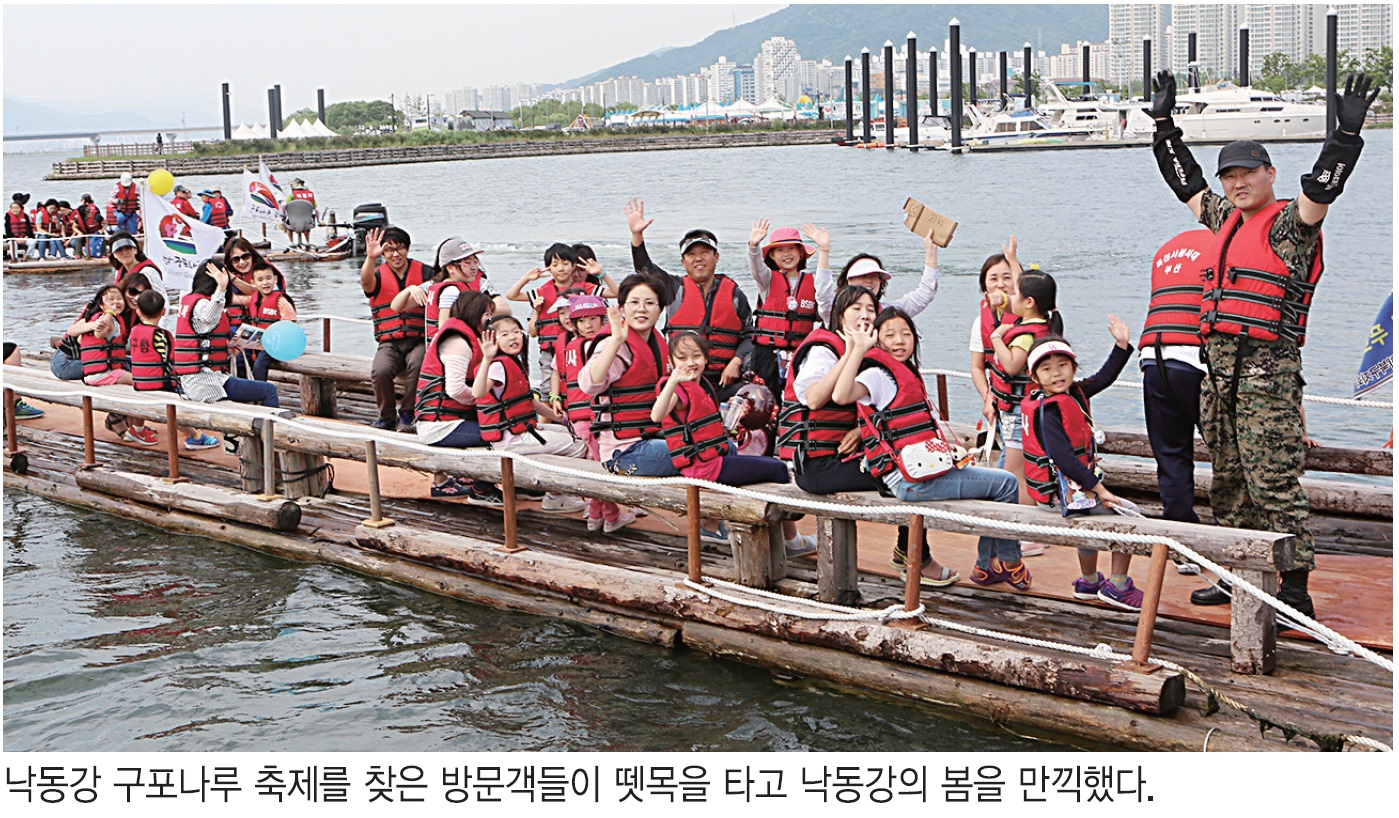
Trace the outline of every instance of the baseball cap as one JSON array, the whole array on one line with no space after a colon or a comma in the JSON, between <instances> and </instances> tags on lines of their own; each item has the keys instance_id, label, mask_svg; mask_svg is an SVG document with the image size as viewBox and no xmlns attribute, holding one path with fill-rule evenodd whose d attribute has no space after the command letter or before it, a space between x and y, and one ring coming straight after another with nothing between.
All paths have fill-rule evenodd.
<instances>
[{"instance_id":1,"label":"baseball cap","mask_svg":"<svg viewBox=\"0 0 1399 818\"><path fill-rule=\"evenodd\" d=\"M454 236L444 240L438 248L437 259L437 265L439 269L449 264L468 258L481 252L481 248L477 247L463 238Z\"/></svg>"},{"instance_id":2,"label":"baseball cap","mask_svg":"<svg viewBox=\"0 0 1399 818\"><path fill-rule=\"evenodd\" d=\"M1030 351L1027 358L1027 372L1033 372L1038 363L1050 355L1065 355L1076 362L1077 358L1072 348L1067 342L1059 340L1051 340L1036 345Z\"/></svg>"},{"instance_id":3,"label":"baseball cap","mask_svg":"<svg viewBox=\"0 0 1399 818\"><path fill-rule=\"evenodd\" d=\"M1227 144L1220 150L1216 174L1218 176L1228 169L1234 167L1240 167L1250 169L1272 164L1269 154L1264 146L1257 142L1249 140L1241 140Z\"/></svg>"},{"instance_id":4,"label":"baseball cap","mask_svg":"<svg viewBox=\"0 0 1399 818\"><path fill-rule=\"evenodd\" d=\"M132 176L130 172L121 173L120 182L123 185L128 185L132 183Z\"/></svg>"},{"instance_id":5,"label":"baseball cap","mask_svg":"<svg viewBox=\"0 0 1399 818\"><path fill-rule=\"evenodd\" d=\"M703 229L695 229L686 233L680 242L680 250L682 257L692 246L699 245L707 246L718 252L717 238L711 231Z\"/></svg>"},{"instance_id":6,"label":"baseball cap","mask_svg":"<svg viewBox=\"0 0 1399 818\"><path fill-rule=\"evenodd\" d=\"M187 193L190 192L189 188L181 184L177 184L173 189L173 192L177 194L183 192Z\"/></svg>"}]
</instances>

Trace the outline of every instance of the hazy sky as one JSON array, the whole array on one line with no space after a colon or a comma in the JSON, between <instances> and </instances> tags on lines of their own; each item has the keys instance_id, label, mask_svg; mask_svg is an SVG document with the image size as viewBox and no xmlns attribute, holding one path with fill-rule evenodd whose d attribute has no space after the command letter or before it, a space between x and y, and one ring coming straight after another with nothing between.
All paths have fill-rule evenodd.
<instances>
[{"instance_id":1,"label":"hazy sky","mask_svg":"<svg viewBox=\"0 0 1399 818\"><path fill-rule=\"evenodd\" d=\"M315 105L315 89L325 87L328 103L350 99L374 99L407 92L440 94L451 88L520 82L558 83L667 46L688 46L721 29L748 22L782 8L782 4L689 5L652 2L625 4L396 5L391 3L267 5L187 1L174 4L104 4L4 3L4 96L70 110L80 104L93 111L194 104L217 117L220 83L231 82L235 120L266 120L266 88L281 83L285 113ZM84 68L93 71L96 82L86 84ZM108 66L123 65L119 76Z\"/></svg>"}]
</instances>

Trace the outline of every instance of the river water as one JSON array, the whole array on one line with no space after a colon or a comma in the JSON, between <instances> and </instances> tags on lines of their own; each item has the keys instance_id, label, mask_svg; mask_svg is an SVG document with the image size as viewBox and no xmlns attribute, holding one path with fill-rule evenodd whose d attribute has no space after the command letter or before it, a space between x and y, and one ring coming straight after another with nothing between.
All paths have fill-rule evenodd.
<instances>
[{"instance_id":1,"label":"river water","mask_svg":"<svg viewBox=\"0 0 1399 818\"><path fill-rule=\"evenodd\" d=\"M776 682L766 671L641 645L572 625L470 606L327 568L289 563L212 541L180 537L7 490L5 494L5 743L10 750L630 749L796 750L1027 749L1046 746L900 704ZM902 227L902 204L909 195L960 221L954 242L942 252L939 299L918 319L924 367L966 369L980 262L1014 232L1023 258L1055 275L1068 334L1089 366L1107 356L1109 312L1139 331L1146 305L1151 254L1165 239L1194 225L1166 188L1147 149L1071 151L960 157L810 146L512 159L362 168L304 173L320 202L348 221L355 205L379 201L414 238L413 256L429 261L438 242L454 233L484 245L486 270L499 291L539 262L553 241L588 242L617 279L630 267L624 201L645 197L653 259L680 273L675 241L690 227L707 226L721 238L721 270L748 283L744 245L752 222L762 216L779 225L812 222L830 229L837 266L859 250L877 253L895 274L890 294L911 290L922 264L922 242ZM1370 132L1362 164L1326 224L1327 273L1313 308L1305 360L1310 393L1347 397L1374 314L1393 286L1393 132ZM4 276L4 338L34 347L63 330L106 275ZM302 312L368 317L354 263L282 265ZM1310 434L1328 444L1375 446L1387 438L1392 417L1385 411L1309 406ZM84 191L102 201L113 183L41 181L55 155L5 156L4 189L78 201ZM1315 145L1271 145L1280 195L1291 196L1318 152ZM1106 426L1142 427L1139 393L1118 387L1095 401L1095 416ZM370 354L373 345L367 327L342 324L334 331L336 352ZM977 409L969 382L953 380L952 415L968 420ZM195 191L211 183L236 192L235 177L181 178ZM1203 167L1213 168L1217 147L1194 151Z\"/></svg>"}]
</instances>

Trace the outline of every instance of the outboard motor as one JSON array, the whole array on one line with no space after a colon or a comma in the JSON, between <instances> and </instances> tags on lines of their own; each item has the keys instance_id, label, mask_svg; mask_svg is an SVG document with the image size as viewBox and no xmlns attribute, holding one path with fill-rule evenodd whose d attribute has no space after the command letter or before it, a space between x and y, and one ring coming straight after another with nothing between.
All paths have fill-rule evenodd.
<instances>
[{"instance_id":1,"label":"outboard motor","mask_svg":"<svg viewBox=\"0 0 1399 818\"><path fill-rule=\"evenodd\" d=\"M369 203L356 206L353 212L352 221L354 232L354 255L361 256L365 253L365 239L368 231L374 229L382 229L390 226L386 207L379 203Z\"/></svg>"}]
</instances>

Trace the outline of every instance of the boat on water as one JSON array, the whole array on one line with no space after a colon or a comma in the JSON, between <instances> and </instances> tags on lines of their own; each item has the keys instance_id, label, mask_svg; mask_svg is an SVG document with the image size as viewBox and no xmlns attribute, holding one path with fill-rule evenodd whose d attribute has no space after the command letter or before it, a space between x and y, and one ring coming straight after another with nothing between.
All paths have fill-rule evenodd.
<instances>
[{"instance_id":1,"label":"boat on water","mask_svg":"<svg viewBox=\"0 0 1399 818\"><path fill-rule=\"evenodd\" d=\"M254 246L263 251L263 257L272 262L317 262L340 261L350 257L354 250L352 237L343 235L331 240L331 244L304 248L283 246L274 250L268 241L254 242ZM111 264L106 257L90 258L49 258L15 261L5 258L2 271L6 274L59 274L108 268ZM221 260L221 253L214 257Z\"/></svg>"},{"instance_id":2,"label":"boat on water","mask_svg":"<svg viewBox=\"0 0 1399 818\"><path fill-rule=\"evenodd\" d=\"M1325 138L1326 105L1320 104L1290 101L1277 94L1254 87L1241 87L1226 81L1213 86L1180 89L1173 120L1182 130L1188 143L1225 143L1238 140L1271 141L1319 141ZM1150 136L1155 124L1143 110L1130 110L1124 132L1129 136Z\"/></svg>"},{"instance_id":3,"label":"boat on water","mask_svg":"<svg viewBox=\"0 0 1399 818\"><path fill-rule=\"evenodd\" d=\"M963 132L963 146L967 148L1013 148L1058 147L1088 143L1101 144L1111 141L1114 134L1103 128L1071 123L1056 123L1036 110L1001 111L987 115L974 108L967 108L971 127ZM945 143L938 148L949 151L951 144Z\"/></svg>"},{"instance_id":4,"label":"boat on water","mask_svg":"<svg viewBox=\"0 0 1399 818\"><path fill-rule=\"evenodd\" d=\"M6 487L295 559L314 560L478 603L569 619L646 642L698 650L843 686L864 688L957 709L1008 726L1051 732L1081 746L1158 750L1357 749L1393 743L1393 672L1297 638L1278 639L1271 612L1241 593L1231 610L1191 608L1184 599L1199 582L1170 571L1165 548L1120 543L1123 532L1165 534L1209 559L1229 562L1238 578L1266 588L1292 548L1281 535L1127 518L1059 518L1016 506L962 500L915 507L913 549L920 549L924 528L940 559L966 560L983 525L1037 523L1055 528L1039 538L1059 545L1153 553L1153 575L1163 581L1158 619L1145 632L1145 661L1138 661L1145 618L1075 600L1066 592L1074 568L1067 547L1035 563L1036 585L1027 593L959 585L936 592L890 571L891 524L910 522L908 507L870 492L812 497L791 486L761 484L739 491L685 480L612 476L592 461L419 447L414 436L367 429L369 359L313 351L273 369L284 410L163 400L122 387L90 388L49 378L41 353L29 352L24 368L5 367L6 401L19 397L48 411L44 419L6 426ZM1351 531L1372 528L1375 544L1358 553L1324 546L1312 588L1330 623L1374 651L1392 655L1392 487L1316 482L1313 505ZM88 414L118 410L158 424L177 419L239 440L236 455L221 450L153 452L94 434ZM606 536L588 531L582 520L543 514L517 488L580 494L653 509L647 525ZM463 474L501 484L504 510L428 498L428 472ZM1309 454L1309 469L1392 475L1391 452L1317 449ZM1137 497L1150 497L1155 473L1141 457L1140 434L1119 433L1103 446L1125 462L1109 467L1110 482L1141 477ZM821 542L814 558L787 559L770 532L781 519L800 513ZM729 520L729 543L704 549L697 534L700 516ZM1204 716L1206 702L1222 692L1254 714L1231 706ZM1164 660L1191 670L1191 683L1177 669L1151 664Z\"/></svg>"}]
</instances>

